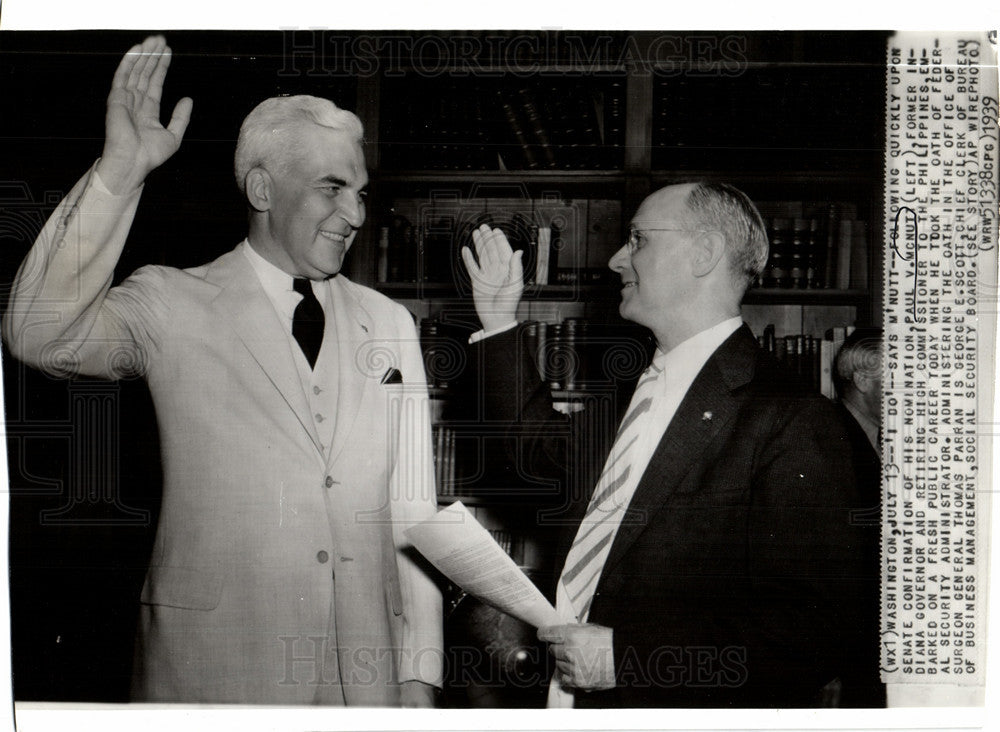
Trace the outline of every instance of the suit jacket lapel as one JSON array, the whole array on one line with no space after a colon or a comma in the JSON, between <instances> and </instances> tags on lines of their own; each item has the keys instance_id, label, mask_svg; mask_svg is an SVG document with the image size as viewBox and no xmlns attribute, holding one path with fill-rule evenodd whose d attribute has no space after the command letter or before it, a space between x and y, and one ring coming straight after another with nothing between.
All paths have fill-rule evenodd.
<instances>
[{"instance_id":1,"label":"suit jacket lapel","mask_svg":"<svg viewBox=\"0 0 1000 732\"><path fill-rule=\"evenodd\" d=\"M744 325L724 342L709 359L688 390L649 462L620 526L603 570L605 574L618 562L648 525L650 518L678 488L689 471L704 454L708 446L735 418L741 402L732 392L749 382L753 375L757 344L750 330Z\"/></svg>"},{"instance_id":2,"label":"suit jacket lapel","mask_svg":"<svg viewBox=\"0 0 1000 732\"><path fill-rule=\"evenodd\" d=\"M321 449L302 384L280 320L251 266L239 248L213 262L205 279L222 287L214 301L257 363L294 413L317 449Z\"/></svg>"},{"instance_id":3,"label":"suit jacket lapel","mask_svg":"<svg viewBox=\"0 0 1000 732\"><path fill-rule=\"evenodd\" d=\"M373 319L353 292L349 291L341 277L333 277L328 283L338 339L338 406L334 433L329 455L329 462L334 462L347 443L358 416L367 389L379 384L382 373L373 373L381 367L383 371L391 365L399 365L385 363L386 355L371 351L375 345L372 334L374 330Z\"/></svg>"}]
</instances>

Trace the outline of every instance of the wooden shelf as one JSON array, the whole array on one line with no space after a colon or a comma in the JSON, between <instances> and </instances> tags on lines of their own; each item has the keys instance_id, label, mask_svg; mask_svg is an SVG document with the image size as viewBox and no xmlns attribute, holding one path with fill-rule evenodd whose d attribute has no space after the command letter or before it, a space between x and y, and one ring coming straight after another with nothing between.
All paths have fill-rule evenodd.
<instances>
[{"instance_id":1,"label":"wooden shelf","mask_svg":"<svg viewBox=\"0 0 1000 732\"><path fill-rule=\"evenodd\" d=\"M867 290L855 289L844 290L826 289L759 288L755 288L747 292L743 300L744 304L782 305L786 304L801 305L862 305L867 301L869 294Z\"/></svg>"},{"instance_id":2,"label":"wooden shelf","mask_svg":"<svg viewBox=\"0 0 1000 732\"><path fill-rule=\"evenodd\" d=\"M860 305L867 301L869 294L868 290L856 289L843 290L829 289L756 288L749 290L743 300L743 304ZM617 284L561 285L527 286L522 299L528 301L606 301L619 299L620 289ZM380 283L375 286L378 291L397 299L428 299L438 301L467 301L472 304L471 294L463 295L450 283Z\"/></svg>"},{"instance_id":3,"label":"wooden shelf","mask_svg":"<svg viewBox=\"0 0 1000 732\"><path fill-rule=\"evenodd\" d=\"M601 284L599 285L564 285L526 286L523 300L530 301L546 300L551 301L604 301L618 298L620 289L618 285ZM431 299L437 301L467 301L472 305L472 294L460 294L452 283L377 283L375 288L387 296L398 299Z\"/></svg>"},{"instance_id":4,"label":"wooden shelf","mask_svg":"<svg viewBox=\"0 0 1000 732\"><path fill-rule=\"evenodd\" d=\"M650 181L657 187L670 184L682 180L698 179L715 180L736 183L752 183L756 185L769 184L818 186L833 185L872 185L872 171L858 170L836 171L789 170L777 172L773 169L759 170L741 168L739 169L696 169L654 170L650 171Z\"/></svg>"},{"instance_id":5,"label":"wooden shelf","mask_svg":"<svg viewBox=\"0 0 1000 732\"><path fill-rule=\"evenodd\" d=\"M483 182L568 183L576 184L624 182L625 174L620 170L576 170L554 169L536 169L534 170L418 170L408 171L402 170L382 171L372 175L379 184L398 183L408 183L458 181L470 183Z\"/></svg>"},{"instance_id":6,"label":"wooden shelf","mask_svg":"<svg viewBox=\"0 0 1000 732\"><path fill-rule=\"evenodd\" d=\"M748 181L760 184L774 183L820 185L871 184L872 174L863 170L835 171L797 171L777 172L773 169L757 170L737 169L697 169L653 170L646 173L627 173L621 170L528 169L524 170L385 170L373 172L372 177L379 184L454 181L471 182L588 183L619 183L634 175L648 176L654 186L666 185L680 180L699 179L734 181Z\"/></svg>"}]
</instances>

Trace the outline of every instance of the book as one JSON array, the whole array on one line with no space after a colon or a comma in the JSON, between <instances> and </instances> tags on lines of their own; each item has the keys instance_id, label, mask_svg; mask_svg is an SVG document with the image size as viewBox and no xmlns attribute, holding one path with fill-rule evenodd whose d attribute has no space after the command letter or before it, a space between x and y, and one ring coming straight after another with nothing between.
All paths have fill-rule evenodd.
<instances>
[{"instance_id":1,"label":"book","mask_svg":"<svg viewBox=\"0 0 1000 732\"><path fill-rule=\"evenodd\" d=\"M389 227L380 227L380 233L378 247L378 251L376 281L380 283L384 283L388 281L389 265Z\"/></svg>"},{"instance_id":2,"label":"book","mask_svg":"<svg viewBox=\"0 0 1000 732\"><path fill-rule=\"evenodd\" d=\"M868 263L867 222L862 220L851 220L851 257L849 281L851 288L860 289L868 288Z\"/></svg>"},{"instance_id":3,"label":"book","mask_svg":"<svg viewBox=\"0 0 1000 732\"><path fill-rule=\"evenodd\" d=\"M550 253L551 228L547 226L538 227L535 283L539 285L545 285L549 284Z\"/></svg>"},{"instance_id":4,"label":"book","mask_svg":"<svg viewBox=\"0 0 1000 732\"><path fill-rule=\"evenodd\" d=\"M614 275L608 266L609 260L623 244L621 228L622 213L620 200L600 199L590 199L587 209L587 231L585 265L585 283L609 283Z\"/></svg>"},{"instance_id":5,"label":"book","mask_svg":"<svg viewBox=\"0 0 1000 732\"><path fill-rule=\"evenodd\" d=\"M562 335L562 323L553 323L548 326L546 337L543 364L543 371L544 377L552 390L558 390L563 388L565 373L562 351L564 347Z\"/></svg>"},{"instance_id":6,"label":"book","mask_svg":"<svg viewBox=\"0 0 1000 732\"><path fill-rule=\"evenodd\" d=\"M621 154L624 148L625 136L625 84L619 80L612 80L609 84L605 98L604 153L601 158L601 167L614 169L622 166Z\"/></svg>"},{"instance_id":7,"label":"book","mask_svg":"<svg viewBox=\"0 0 1000 732\"><path fill-rule=\"evenodd\" d=\"M537 210L540 226L548 225L551 231L550 242L549 284L575 284L581 282L582 271L586 262L586 228L588 204L587 199L576 199L544 201L539 202Z\"/></svg>"},{"instance_id":8,"label":"book","mask_svg":"<svg viewBox=\"0 0 1000 732\"><path fill-rule=\"evenodd\" d=\"M505 163L507 168L539 169L539 163L533 146L517 110L512 102L505 94L503 90L498 90L497 95L503 116L506 121L513 144L505 146L501 154Z\"/></svg>"},{"instance_id":9,"label":"book","mask_svg":"<svg viewBox=\"0 0 1000 732\"><path fill-rule=\"evenodd\" d=\"M547 350L549 346L548 336L549 330L549 324L540 321L537 325L537 341L534 352L535 360L540 377L543 382L547 380L546 360Z\"/></svg>"},{"instance_id":10,"label":"book","mask_svg":"<svg viewBox=\"0 0 1000 732\"><path fill-rule=\"evenodd\" d=\"M819 369L819 386L821 394L831 400L836 400L836 392L834 384L834 358L839 347L831 340L825 338L819 341L819 360L820 364Z\"/></svg>"},{"instance_id":11,"label":"book","mask_svg":"<svg viewBox=\"0 0 1000 732\"><path fill-rule=\"evenodd\" d=\"M806 349L808 368L808 373L810 381L814 390L819 392L820 386L820 372L821 368L820 355L820 345L821 339L811 336L806 336Z\"/></svg>"},{"instance_id":12,"label":"book","mask_svg":"<svg viewBox=\"0 0 1000 732\"><path fill-rule=\"evenodd\" d=\"M850 288L850 278L853 240L853 230L852 221L848 219L840 219L838 223L839 234L837 248L836 278L835 283L837 289L845 290Z\"/></svg>"},{"instance_id":13,"label":"book","mask_svg":"<svg viewBox=\"0 0 1000 732\"><path fill-rule=\"evenodd\" d=\"M771 244L770 248L769 259L765 267L764 286L777 288L788 287L789 279L787 252L789 231L789 222L787 218L776 217L771 220L771 229L769 237Z\"/></svg>"},{"instance_id":14,"label":"book","mask_svg":"<svg viewBox=\"0 0 1000 732\"><path fill-rule=\"evenodd\" d=\"M521 87L516 93L525 117L529 143L534 145L539 154L541 167L552 168L556 167L556 159L552 143L544 121L531 93L527 87Z\"/></svg>"},{"instance_id":15,"label":"book","mask_svg":"<svg viewBox=\"0 0 1000 732\"><path fill-rule=\"evenodd\" d=\"M809 221L800 217L793 220L792 232L788 249L788 277L787 286L793 288L804 289L807 285L808 242Z\"/></svg>"},{"instance_id":16,"label":"book","mask_svg":"<svg viewBox=\"0 0 1000 732\"><path fill-rule=\"evenodd\" d=\"M832 204L828 207L826 225L826 232L823 269L822 276L822 285L824 289L831 289L835 287L836 283L835 275L838 258L839 227L836 206Z\"/></svg>"},{"instance_id":17,"label":"book","mask_svg":"<svg viewBox=\"0 0 1000 732\"><path fill-rule=\"evenodd\" d=\"M820 289L823 285L823 275L822 268L825 258L825 234L822 228L822 220L812 217L809 221L809 230L806 251L806 287L810 289Z\"/></svg>"}]
</instances>

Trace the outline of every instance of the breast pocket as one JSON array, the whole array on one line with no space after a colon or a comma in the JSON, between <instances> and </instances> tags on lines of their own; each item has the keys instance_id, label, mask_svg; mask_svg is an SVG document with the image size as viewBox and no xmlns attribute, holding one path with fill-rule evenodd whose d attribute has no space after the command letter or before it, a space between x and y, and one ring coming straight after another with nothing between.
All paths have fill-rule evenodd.
<instances>
[{"instance_id":1,"label":"breast pocket","mask_svg":"<svg viewBox=\"0 0 1000 732\"><path fill-rule=\"evenodd\" d=\"M215 609L220 602L224 581L222 572L195 568L164 566L153 566L149 571L140 596L140 602L144 604L207 611Z\"/></svg>"}]
</instances>

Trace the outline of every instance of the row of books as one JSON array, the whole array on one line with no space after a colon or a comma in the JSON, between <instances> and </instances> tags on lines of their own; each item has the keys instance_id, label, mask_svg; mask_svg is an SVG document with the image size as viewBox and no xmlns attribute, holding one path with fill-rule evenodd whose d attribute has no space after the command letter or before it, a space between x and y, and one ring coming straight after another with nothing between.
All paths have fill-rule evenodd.
<instances>
[{"instance_id":1,"label":"row of books","mask_svg":"<svg viewBox=\"0 0 1000 732\"><path fill-rule=\"evenodd\" d=\"M615 388L618 383L636 378L646 366L654 345L648 330L629 322L601 320L574 317L555 323L530 320L522 322L522 342L529 351L542 379L554 391L582 391ZM828 330L822 338L805 334L775 335L775 325L769 323L758 337L760 345L826 396L835 399L832 365L837 351L853 327L839 326ZM431 387L446 388L453 384L465 362L464 351L470 329L434 318L424 318L420 324L420 336L428 382ZM444 433L436 436L443 454L454 434Z\"/></svg>"},{"instance_id":2,"label":"row of books","mask_svg":"<svg viewBox=\"0 0 1000 732\"><path fill-rule=\"evenodd\" d=\"M531 320L523 324L525 341L535 360L540 375L552 390L572 391L612 387L620 381L636 378L646 366L653 347L651 338L645 329L630 323L601 321L584 318L567 318L559 323L549 323Z\"/></svg>"},{"instance_id":3,"label":"row of books","mask_svg":"<svg viewBox=\"0 0 1000 732\"><path fill-rule=\"evenodd\" d=\"M578 78L545 77L532 79L453 79L447 82L408 77L396 80L389 92L400 112L387 121L381 135L382 162L385 169L452 170L618 169L622 166L625 129L625 81L613 78L585 82Z\"/></svg>"},{"instance_id":4,"label":"row of books","mask_svg":"<svg viewBox=\"0 0 1000 732\"><path fill-rule=\"evenodd\" d=\"M433 426L433 447L435 478L438 494L444 496L455 496L456 474L455 447L455 430L444 425L437 424Z\"/></svg>"},{"instance_id":5,"label":"row of books","mask_svg":"<svg viewBox=\"0 0 1000 732\"><path fill-rule=\"evenodd\" d=\"M835 371L835 358L846 337L854 330L854 326L837 326L828 330L822 338L803 334L775 336L775 328L772 324L767 326L758 338L760 345L785 364L791 370L812 384L813 388L831 400L837 400L834 375Z\"/></svg>"},{"instance_id":6,"label":"row of books","mask_svg":"<svg viewBox=\"0 0 1000 732\"><path fill-rule=\"evenodd\" d=\"M613 199L568 199L554 198L532 199L495 198L455 199L445 200L398 199L394 203L391 216L380 226L376 278L380 283L450 283L462 294L470 294L470 280L460 253L463 246L473 248L472 232L484 223L504 231L513 249L522 251L525 283L529 285L574 284L597 284L610 281L614 275L608 268L608 260L622 244L621 225L621 202Z\"/></svg>"},{"instance_id":7,"label":"row of books","mask_svg":"<svg viewBox=\"0 0 1000 732\"><path fill-rule=\"evenodd\" d=\"M506 529L488 529L491 536L506 553L519 564L523 562L524 549L523 551L524 537L516 532Z\"/></svg>"},{"instance_id":8,"label":"row of books","mask_svg":"<svg viewBox=\"0 0 1000 732\"><path fill-rule=\"evenodd\" d=\"M623 243L622 203L614 199L557 199L486 198L454 199L397 199L388 220L380 228L377 264L377 282L453 284L459 294L471 294L471 284L459 251L465 246L472 248L472 232L483 223L503 230L514 250L521 250L526 285L607 284L616 278L607 263ZM853 203L763 202L759 207L767 225L770 248L769 259L754 286L765 288L794 289L866 289L868 285L869 238L867 222L859 219Z\"/></svg>"},{"instance_id":9,"label":"row of books","mask_svg":"<svg viewBox=\"0 0 1000 732\"><path fill-rule=\"evenodd\" d=\"M654 82L652 120L653 165L664 169L725 167L780 168L842 170L860 158L876 166L881 158L868 152L880 149L882 126L880 106L867 101L884 95L884 80L871 73L865 64L840 63L823 67L810 64L770 64L747 68L738 74L702 80L686 74L659 79ZM754 120L750 123L734 124L732 120Z\"/></svg>"},{"instance_id":10,"label":"row of books","mask_svg":"<svg viewBox=\"0 0 1000 732\"><path fill-rule=\"evenodd\" d=\"M863 289L867 287L868 273L868 234L866 221L840 217L835 206L831 205L826 218L776 217L766 219L770 244L769 257L764 269L755 284L760 287L803 289Z\"/></svg>"}]
</instances>

